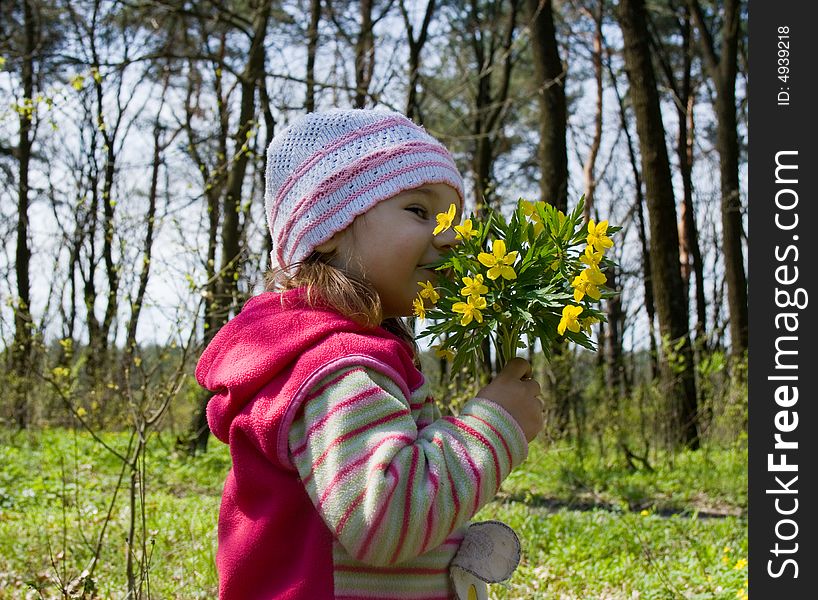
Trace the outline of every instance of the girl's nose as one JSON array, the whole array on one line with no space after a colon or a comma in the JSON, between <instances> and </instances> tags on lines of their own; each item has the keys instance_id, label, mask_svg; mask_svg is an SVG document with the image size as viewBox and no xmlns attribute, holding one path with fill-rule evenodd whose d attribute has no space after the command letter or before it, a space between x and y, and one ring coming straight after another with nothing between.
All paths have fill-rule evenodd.
<instances>
[{"instance_id":1,"label":"girl's nose","mask_svg":"<svg viewBox=\"0 0 818 600\"><path fill-rule=\"evenodd\" d=\"M442 251L447 251L455 246L459 242L456 238L456 233L453 226L448 229L433 237L433 242L435 247Z\"/></svg>"}]
</instances>

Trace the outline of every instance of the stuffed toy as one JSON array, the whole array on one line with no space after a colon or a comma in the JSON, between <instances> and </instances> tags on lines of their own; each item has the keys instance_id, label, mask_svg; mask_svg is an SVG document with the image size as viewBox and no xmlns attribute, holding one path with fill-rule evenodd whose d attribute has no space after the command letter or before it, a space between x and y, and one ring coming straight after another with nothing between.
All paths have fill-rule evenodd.
<instances>
[{"instance_id":1,"label":"stuffed toy","mask_svg":"<svg viewBox=\"0 0 818 600\"><path fill-rule=\"evenodd\" d=\"M470 524L464 539L450 566L450 574L459 600L488 600L488 584L508 580L520 562L521 548L518 537L508 525L498 521L486 521Z\"/></svg>"}]
</instances>

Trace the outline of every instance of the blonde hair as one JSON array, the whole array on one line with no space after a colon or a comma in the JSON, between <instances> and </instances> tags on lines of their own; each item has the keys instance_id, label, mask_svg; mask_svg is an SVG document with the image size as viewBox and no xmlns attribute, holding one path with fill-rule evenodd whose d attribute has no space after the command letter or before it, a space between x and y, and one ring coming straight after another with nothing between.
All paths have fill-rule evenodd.
<instances>
[{"instance_id":1,"label":"blonde hair","mask_svg":"<svg viewBox=\"0 0 818 600\"><path fill-rule=\"evenodd\" d=\"M382 304L375 288L364 279L330 264L335 253L323 253L315 251L304 260L285 268L271 269L265 276L265 291L284 291L301 287L305 288L308 306L329 308L367 328L381 327L412 345L417 357L417 349L412 332L404 321L399 318L383 319Z\"/></svg>"}]
</instances>

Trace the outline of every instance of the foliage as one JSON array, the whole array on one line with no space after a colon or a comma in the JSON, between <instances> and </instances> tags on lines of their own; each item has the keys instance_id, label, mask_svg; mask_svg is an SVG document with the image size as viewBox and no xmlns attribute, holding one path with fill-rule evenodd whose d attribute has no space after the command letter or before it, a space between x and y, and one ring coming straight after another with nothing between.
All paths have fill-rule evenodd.
<instances>
[{"instance_id":1,"label":"foliage","mask_svg":"<svg viewBox=\"0 0 818 600\"><path fill-rule=\"evenodd\" d=\"M45 598L60 597L58 590L68 590L72 598L123 598L127 589L124 543L131 525L125 493L112 502L122 466L118 459L85 433L68 430L46 430L42 432L0 433L0 598L22 598L35 589ZM157 598L215 598L215 530L221 486L230 461L225 448L220 448L193 462L175 452L168 437L152 436L146 455L148 492L145 498L150 555L146 596ZM111 432L102 436L103 441L123 454L128 451L129 435ZM96 572L89 577L88 568L96 549L97 536L107 527Z\"/></svg>"},{"instance_id":2,"label":"foliage","mask_svg":"<svg viewBox=\"0 0 818 600\"><path fill-rule=\"evenodd\" d=\"M612 294L601 289L607 279L601 270L614 264L603 253L613 244L608 235L620 230L604 221L598 224L591 221L583 228L583 201L568 216L545 202L532 203L521 199L507 221L499 211L488 209L484 221L472 215L461 225L454 226L460 242L432 266L441 273L434 287L430 281L423 285L415 302L415 315L435 321L420 335L439 339L438 352L451 358L455 372L465 366L470 373L478 373L484 339L490 339L503 363L514 357L523 340L530 337L538 339L547 358L556 343L564 338L591 350L595 349L590 333L592 324L605 320L604 315L595 305ZM438 216L437 234L452 226L453 205L449 212Z\"/></svg>"},{"instance_id":3,"label":"foliage","mask_svg":"<svg viewBox=\"0 0 818 600\"><path fill-rule=\"evenodd\" d=\"M746 501L746 446L711 448L661 458L653 471L632 471L613 453L603 457L580 453L574 444L563 443L547 448L540 441L531 445L528 460L506 480L496 499L481 510L477 519L498 518L512 525L525 546L523 563L506 586L493 586L493 598L613 598L736 598L746 587L747 568ZM45 598L57 597L60 586L73 590L68 597L124 598L126 588L123 543L129 525L123 499L113 505L99 568L91 581L84 577L96 534L104 524L121 466L118 460L85 433L68 430L11 433L0 429L0 599L36 596L35 588ZM217 584L214 561L219 497L230 461L226 446L220 444L195 460L175 451L172 436L152 434L146 451L148 524L151 540L148 598L214 598ZM127 434L103 434L104 442L124 453L128 445Z\"/></svg>"}]
</instances>

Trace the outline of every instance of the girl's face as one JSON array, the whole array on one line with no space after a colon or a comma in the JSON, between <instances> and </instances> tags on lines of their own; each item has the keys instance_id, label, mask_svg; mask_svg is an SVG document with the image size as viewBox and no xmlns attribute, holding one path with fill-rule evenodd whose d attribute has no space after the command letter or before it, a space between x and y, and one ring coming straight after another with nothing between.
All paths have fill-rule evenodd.
<instances>
[{"instance_id":1,"label":"girl's face","mask_svg":"<svg viewBox=\"0 0 818 600\"><path fill-rule=\"evenodd\" d=\"M451 204L461 205L457 191L445 184L429 184L403 192L379 203L355 220L352 225L321 246L322 250L335 249L336 256L332 263L336 266L363 278L373 285L380 297L384 318L412 315L412 301L420 290L418 283L435 280L436 273L427 267L455 244L455 231L451 228L436 236L432 234L437 224L436 215L447 211ZM459 210L454 223L460 218Z\"/></svg>"}]
</instances>

